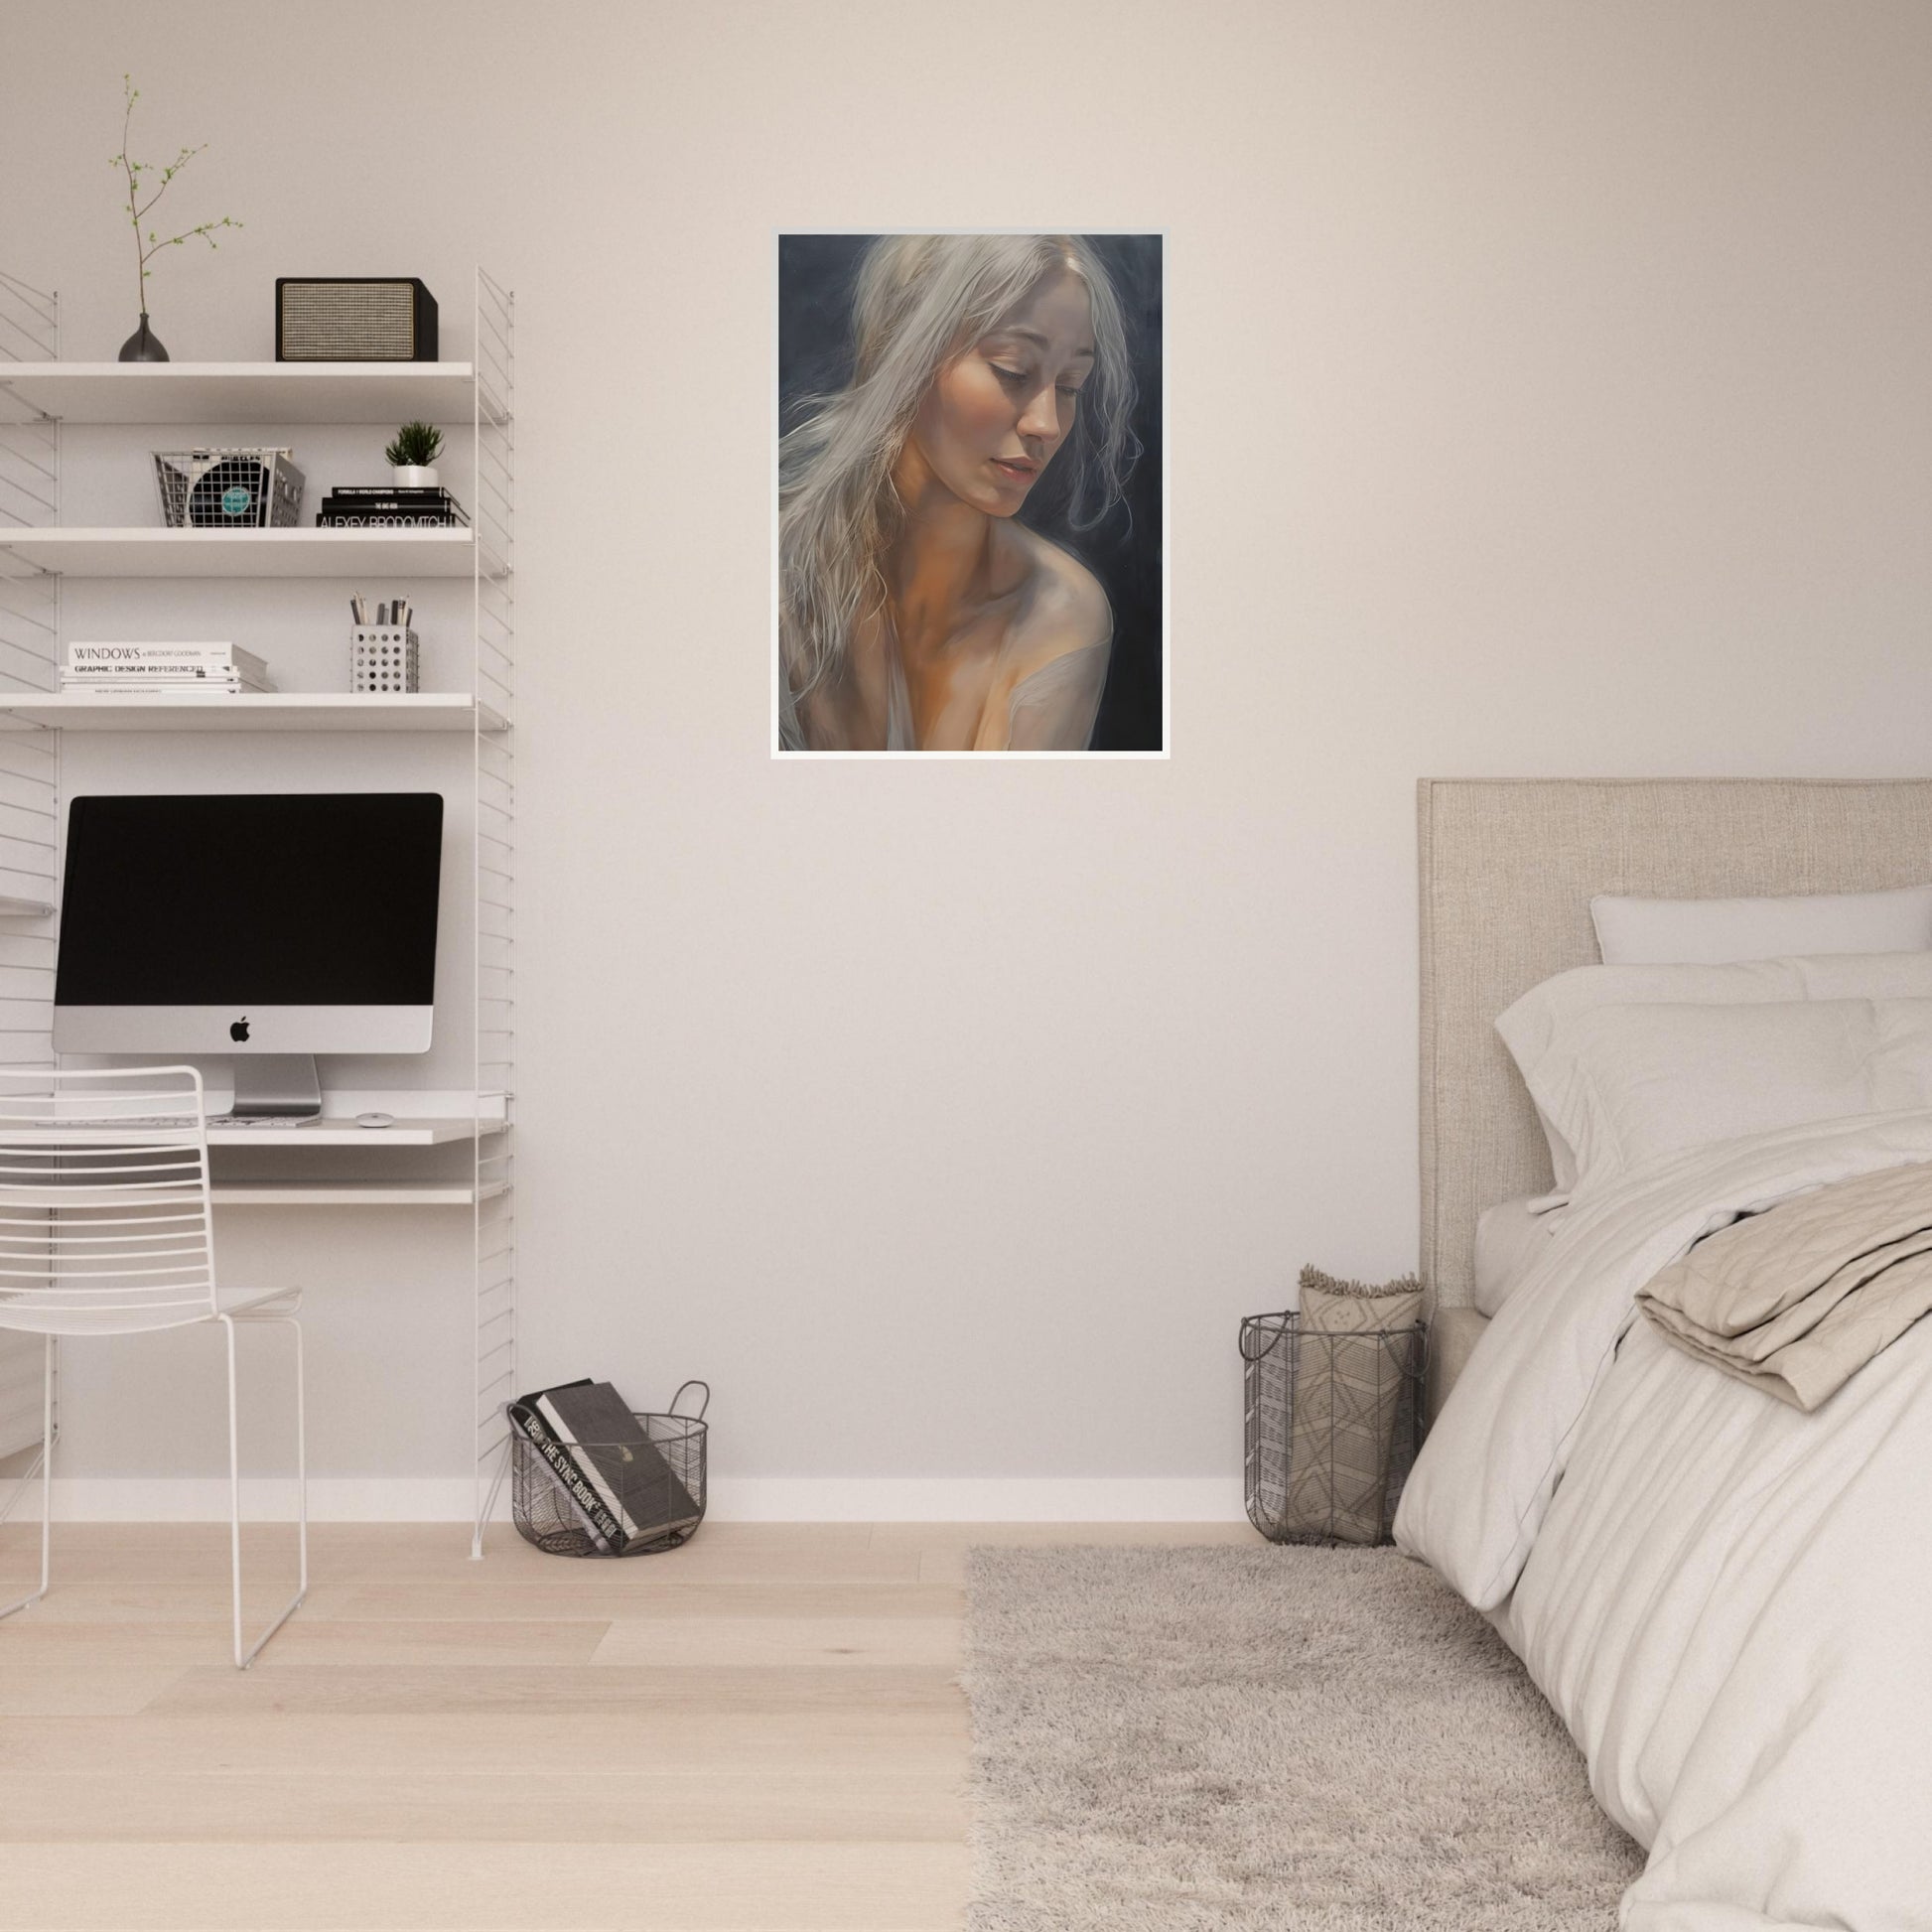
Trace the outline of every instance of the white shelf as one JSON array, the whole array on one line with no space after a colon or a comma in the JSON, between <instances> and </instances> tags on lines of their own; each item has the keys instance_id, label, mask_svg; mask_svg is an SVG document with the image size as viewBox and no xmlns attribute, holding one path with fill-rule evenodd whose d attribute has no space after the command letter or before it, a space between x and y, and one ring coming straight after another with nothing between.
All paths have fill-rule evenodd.
<instances>
[{"instance_id":1,"label":"white shelf","mask_svg":"<svg viewBox=\"0 0 1932 1932\"><path fill-rule=\"evenodd\" d=\"M475 1206L480 1193L472 1182L392 1181L215 1181L210 1182L210 1200L216 1206L318 1207L323 1206L448 1207ZM484 1186L482 1197L488 1199L504 1190L499 1184Z\"/></svg>"},{"instance_id":2,"label":"white shelf","mask_svg":"<svg viewBox=\"0 0 1932 1932\"><path fill-rule=\"evenodd\" d=\"M125 364L117 362L25 362L6 365L0 386L43 413L76 424L242 424L331 423L391 426L407 420L470 419L474 369L470 362L382 363L173 362L165 364Z\"/></svg>"},{"instance_id":3,"label":"white shelf","mask_svg":"<svg viewBox=\"0 0 1932 1932\"><path fill-rule=\"evenodd\" d=\"M473 1117L397 1118L391 1126L379 1129L361 1128L351 1119L330 1118L275 1127L208 1127L209 1147L291 1148L345 1147L375 1148L384 1146L416 1148L471 1141L477 1137L477 1123ZM485 1121L483 1132L497 1131Z\"/></svg>"},{"instance_id":4,"label":"white shelf","mask_svg":"<svg viewBox=\"0 0 1932 1932\"><path fill-rule=\"evenodd\" d=\"M358 576L463 578L473 575L476 547L469 528L374 530L311 527L231 530L117 527L11 528L0 531L0 550L44 571L95 578L162 578L207 577L298 578Z\"/></svg>"},{"instance_id":5,"label":"white shelf","mask_svg":"<svg viewBox=\"0 0 1932 1932\"><path fill-rule=\"evenodd\" d=\"M460 732L504 730L504 720L494 710L462 693L363 694L314 693L271 693L213 696L185 692L153 694L63 693L0 698L0 715L44 728L83 731L260 732L318 731ZM0 912L29 909L27 902L0 899Z\"/></svg>"},{"instance_id":6,"label":"white shelf","mask_svg":"<svg viewBox=\"0 0 1932 1932\"><path fill-rule=\"evenodd\" d=\"M360 1128L352 1118L327 1117L316 1121L259 1127L207 1126L209 1148L416 1148L475 1141L479 1134L478 1122L471 1116L397 1117L388 1128ZM32 1134L34 1145L50 1147L95 1147L116 1145L127 1130L113 1126L53 1125ZM503 1132L501 1122L483 1121L481 1132L485 1138Z\"/></svg>"}]
</instances>

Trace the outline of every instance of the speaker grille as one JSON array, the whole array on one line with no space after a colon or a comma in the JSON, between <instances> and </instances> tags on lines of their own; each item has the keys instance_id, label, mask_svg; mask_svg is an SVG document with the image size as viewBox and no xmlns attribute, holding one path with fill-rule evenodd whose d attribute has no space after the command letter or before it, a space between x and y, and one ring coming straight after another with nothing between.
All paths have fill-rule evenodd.
<instances>
[{"instance_id":1,"label":"speaker grille","mask_svg":"<svg viewBox=\"0 0 1932 1932\"><path fill-rule=\"evenodd\" d=\"M415 290L410 282L314 282L286 285L282 291L280 353L286 360L386 359L409 360L416 358Z\"/></svg>"}]
</instances>

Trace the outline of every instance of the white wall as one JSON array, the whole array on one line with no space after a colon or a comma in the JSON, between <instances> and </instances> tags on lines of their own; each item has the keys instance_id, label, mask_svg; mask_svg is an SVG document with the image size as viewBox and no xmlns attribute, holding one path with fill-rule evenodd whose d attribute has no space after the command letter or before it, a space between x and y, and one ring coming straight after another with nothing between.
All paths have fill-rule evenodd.
<instances>
[{"instance_id":1,"label":"white wall","mask_svg":"<svg viewBox=\"0 0 1932 1932\"><path fill-rule=\"evenodd\" d=\"M277 273L422 273L462 354L469 266L479 258L518 291L522 1235L529 1375L602 1372L650 1401L693 1372L717 1384L715 1465L726 1478L1175 1478L1224 1500L1239 1462L1237 1316L1283 1303L1298 1264L1394 1273L1416 1258L1412 793L1419 773L1924 773L1932 677L1932 13L1915 0L1218 5L383 5L44 4L8 8L0 79L1 262L63 295L69 355L111 355L134 319L111 172L122 69L137 74L146 152L211 140L170 199L185 219L230 211L248 224L212 257L173 254L153 283L154 325L177 356L266 354ZM773 763L766 755L773 230L932 224L1167 230L1174 756L1164 763ZM342 1473L358 1341L317 1217L318 1406ZM95 1470L213 1466L93 1387L69 1417ZM462 1437L383 1410L360 1417L361 1464L399 1477L459 1470ZM394 1314L394 1344L426 1376L439 1344L421 1311Z\"/></svg>"}]
</instances>

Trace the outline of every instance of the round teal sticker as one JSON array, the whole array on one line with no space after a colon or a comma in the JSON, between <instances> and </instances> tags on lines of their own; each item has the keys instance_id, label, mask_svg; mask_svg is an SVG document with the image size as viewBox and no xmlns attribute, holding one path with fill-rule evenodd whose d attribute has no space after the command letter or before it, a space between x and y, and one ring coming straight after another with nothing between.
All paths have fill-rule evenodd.
<instances>
[{"instance_id":1,"label":"round teal sticker","mask_svg":"<svg viewBox=\"0 0 1932 1932\"><path fill-rule=\"evenodd\" d=\"M231 516L241 515L249 509L252 501L252 492L244 486L234 485L224 490L221 499L221 506L224 513Z\"/></svg>"}]
</instances>

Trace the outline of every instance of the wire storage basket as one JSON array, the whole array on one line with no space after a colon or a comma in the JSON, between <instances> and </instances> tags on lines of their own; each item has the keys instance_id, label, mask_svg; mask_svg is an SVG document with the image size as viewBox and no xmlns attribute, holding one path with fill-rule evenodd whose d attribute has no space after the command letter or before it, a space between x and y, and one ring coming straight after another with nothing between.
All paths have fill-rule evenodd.
<instances>
[{"instance_id":1,"label":"wire storage basket","mask_svg":"<svg viewBox=\"0 0 1932 1932\"><path fill-rule=\"evenodd\" d=\"M250 528L289 527L298 524L305 480L287 448L206 448L190 451L156 451L153 457L163 523L168 528Z\"/></svg>"},{"instance_id":2,"label":"wire storage basket","mask_svg":"<svg viewBox=\"0 0 1932 1932\"><path fill-rule=\"evenodd\" d=\"M1425 1327L1420 1323L1406 1329L1316 1333L1304 1328L1298 1311L1246 1316L1240 1329L1245 1401L1244 1484L1247 1514L1258 1531L1277 1543L1371 1544L1389 1542L1400 1493L1421 1444Z\"/></svg>"},{"instance_id":3,"label":"wire storage basket","mask_svg":"<svg viewBox=\"0 0 1932 1932\"><path fill-rule=\"evenodd\" d=\"M522 1432L511 1415L511 1505L514 1524L523 1539L549 1554L571 1557L635 1556L671 1550L688 1541L704 1517L706 1505L709 1385L695 1379L680 1386L667 1412L632 1412L645 1444L552 1444L567 1459L559 1462ZM693 1387L704 1392L696 1415L677 1414L679 1404ZM573 1491L588 1476L597 1490L580 1502Z\"/></svg>"}]
</instances>

